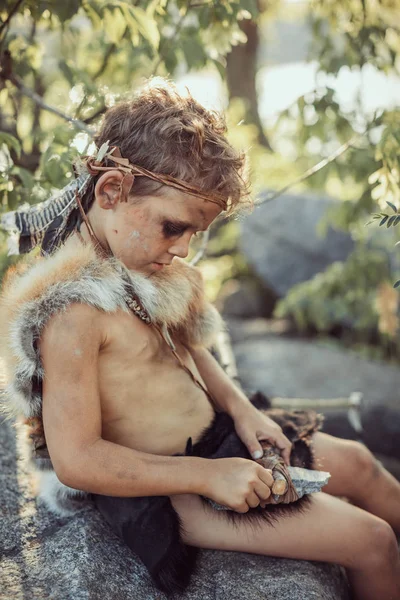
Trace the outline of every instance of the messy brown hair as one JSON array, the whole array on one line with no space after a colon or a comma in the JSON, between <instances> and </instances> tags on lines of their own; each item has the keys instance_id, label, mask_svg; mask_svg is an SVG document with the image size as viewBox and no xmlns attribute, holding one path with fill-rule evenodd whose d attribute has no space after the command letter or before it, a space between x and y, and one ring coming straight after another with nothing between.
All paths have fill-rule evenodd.
<instances>
[{"instance_id":1,"label":"messy brown hair","mask_svg":"<svg viewBox=\"0 0 400 600\"><path fill-rule=\"evenodd\" d=\"M207 193L218 192L226 198L228 213L236 212L241 208L251 206L247 158L245 154L234 149L225 137L227 130L225 118L223 114L213 110L208 110L193 98L189 91L187 96L181 95L173 82L165 78L153 77L147 81L136 93L132 100L120 103L107 111L95 140L97 148L108 141L111 146L118 146L122 156L131 162L155 173L166 174L194 185L199 189ZM147 177L137 177L132 188L132 196L157 195L163 185Z\"/></svg>"}]
</instances>

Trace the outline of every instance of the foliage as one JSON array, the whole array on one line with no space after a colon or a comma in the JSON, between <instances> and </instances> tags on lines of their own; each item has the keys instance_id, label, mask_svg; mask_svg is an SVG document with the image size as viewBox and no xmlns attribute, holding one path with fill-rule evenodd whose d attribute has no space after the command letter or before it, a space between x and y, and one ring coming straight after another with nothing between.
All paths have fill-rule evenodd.
<instances>
[{"instance_id":1,"label":"foliage","mask_svg":"<svg viewBox=\"0 0 400 600\"><path fill-rule=\"evenodd\" d=\"M310 60L317 61L316 87L314 91L301 96L291 107L281 113L275 129L275 139L285 137L292 142L293 157L305 170L342 144L355 136L356 140L349 150L307 181L307 186L326 191L347 201L329 215L328 220L339 227L352 231L354 227L359 230L359 222L365 219L373 210L374 202L381 199L398 202L398 169L399 135L397 125L400 113L399 109L382 109L372 112L364 107L360 87L357 108L349 111L341 106L330 83L340 70L362 73L363 68L395 76L399 73L400 23L397 2L390 0L372 3L361 0L312 0L308 15L313 31L313 39L310 51Z\"/></svg>"},{"instance_id":2,"label":"foliage","mask_svg":"<svg viewBox=\"0 0 400 600\"><path fill-rule=\"evenodd\" d=\"M387 270L375 250L366 250L369 240L381 240L378 232L364 226L379 205L379 223L390 227L400 222L397 216L400 204L399 176L400 138L398 127L400 110L397 106L368 110L362 101L362 74L366 69L389 76L398 77L400 64L400 21L397 1L366 2L362 0L312 0L308 16L313 32L310 60L316 61L316 90L302 96L291 106L280 114L270 139L272 144L283 141L291 145L291 159L305 171L336 150L340 145L352 140L350 146L343 154L307 180L303 185L343 199L330 210L319 225L320 232L324 233L329 225L348 231L356 242L356 250L346 263L336 263L310 281L296 286L278 306L276 315L292 315L300 328L315 328L319 331L332 331L338 323L353 328L356 333L355 340L363 333L368 337L370 331L379 329L380 305L375 299L383 280L394 278L396 274ZM356 107L351 110L341 105L331 83L340 71L351 71L360 74L360 87ZM385 219L388 202L393 211Z\"/></svg>"},{"instance_id":3,"label":"foliage","mask_svg":"<svg viewBox=\"0 0 400 600\"><path fill-rule=\"evenodd\" d=\"M0 82L0 166L3 176L1 187L3 209L12 209L24 202L36 202L39 189L47 190L65 185L71 176L71 161L80 151L85 153L90 143L93 123L119 96L126 96L143 78L153 75L173 75L177 69L197 69L211 65L223 75L225 63L224 57L234 44L245 41L245 37L238 24L239 20L257 14L256 0L221 0L210 2L188 2L184 0L76 0L69 2L58 0L12 2L8 0L1 10L0 41L3 54ZM76 120L69 125L27 96L26 89L35 92L46 103ZM18 4L18 9L6 25L7 19Z\"/></svg>"},{"instance_id":4,"label":"foliage","mask_svg":"<svg viewBox=\"0 0 400 600\"><path fill-rule=\"evenodd\" d=\"M316 275L309 281L295 285L286 297L277 304L275 311L275 317L291 317L300 331L307 331L311 328L321 333L329 333L346 330L353 332L353 342L364 342L372 339L385 342L393 333L382 325L382 293L387 294L386 285L392 275L387 255L383 250L360 247L351 254L346 262L335 262L323 272ZM397 308L397 300L393 309L395 315Z\"/></svg>"}]
</instances>

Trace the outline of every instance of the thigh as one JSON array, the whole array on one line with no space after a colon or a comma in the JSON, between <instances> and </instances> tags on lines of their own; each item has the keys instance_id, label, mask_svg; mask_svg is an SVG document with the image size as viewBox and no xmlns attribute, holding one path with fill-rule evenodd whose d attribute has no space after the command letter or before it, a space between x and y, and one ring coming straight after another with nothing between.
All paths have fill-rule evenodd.
<instances>
[{"instance_id":1,"label":"thigh","mask_svg":"<svg viewBox=\"0 0 400 600\"><path fill-rule=\"evenodd\" d=\"M312 495L310 506L302 512L289 513L272 525L265 522L251 523L244 518L236 521L233 525L226 517L225 513L204 505L198 496L190 495L172 496L171 500L182 521L184 540L187 544L203 548L248 552L270 556L330 562L340 564L346 567L354 567L358 558L371 544L371 540L387 523L365 511L327 494L319 493Z\"/></svg>"},{"instance_id":2,"label":"thigh","mask_svg":"<svg viewBox=\"0 0 400 600\"><path fill-rule=\"evenodd\" d=\"M314 468L318 470L326 471L330 472L331 477L328 483L323 489L324 492L338 496L346 496L351 497L354 490L357 486L361 486L368 477L373 474L374 470L379 470L378 464L367 448L356 442L349 440L339 438L320 432L316 432L312 438L312 446L314 458ZM374 462L376 466L374 469Z\"/></svg>"}]
</instances>

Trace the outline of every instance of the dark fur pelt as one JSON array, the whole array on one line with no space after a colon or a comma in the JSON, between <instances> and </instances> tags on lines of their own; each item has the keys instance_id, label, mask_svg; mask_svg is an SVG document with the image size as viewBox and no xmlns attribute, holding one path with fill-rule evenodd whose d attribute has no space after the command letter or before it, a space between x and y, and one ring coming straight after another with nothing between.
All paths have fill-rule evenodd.
<instances>
[{"instance_id":1,"label":"dark fur pelt","mask_svg":"<svg viewBox=\"0 0 400 600\"><path fill-rule=\"evenodd\" d=\"M197 550L184 544L182 526L179 516L173 507L169 497L123 498L100 496L93 496L96 505L112 528L144 563L158 589L169 595L182 592L188 585L195 566ZM257 393L250 399L254 406L260 410L267 410L269 416L282 426L284 432L293 444L290 464L307 468L313 468L313 459L310 443L311 435L321 426L321 418L313 411L285 411L278 409L271 409L269 400L261 393ZM194 445L189 437L185 455L211 459L233 457L252 459L247 449L236 434L232 418L227 413L218 413L211 424L203 433L200 440ZM306 510L310 499L306 496L292 504L267 505L265 509L259 507L250 509L247 513L243 514L230 510L218 511L221 518L226 518L234 526L247 521L253 524L266 522L270 525L287 515ZM210 511L216 511L206 498L202 498L206 509Z\"/></svg>"},{"instance_id":2,"label":"dark fur pelt","mask_svg":"<svg viewBox=\"0 0 400 600\"><path fill-rule=\"evenodd\" d=\"M198 550L183 543L182 538L182 526L180 518L173 507L169 497L150 497L122 498L99 495L92 495L95 505L114 531L135 554L139 557L146 567L156 587L168 595L183 592L189 583L191 575L195 567L195 562Z\"/></svg>"}]
</instances>

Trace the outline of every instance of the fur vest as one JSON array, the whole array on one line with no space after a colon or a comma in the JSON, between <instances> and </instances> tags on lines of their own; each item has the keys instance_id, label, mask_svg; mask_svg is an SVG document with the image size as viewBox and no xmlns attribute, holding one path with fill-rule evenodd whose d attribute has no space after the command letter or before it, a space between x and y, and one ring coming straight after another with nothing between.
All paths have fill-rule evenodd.
<instances>
[{"instance_id":1,"label":"fur vest","mask_svg":"<svg viewBox=\"0 0 400 600\"><path fill-rule=\"evenodd\" d=\"M10 417L25 421L28 425L33 467L38 471L40 495L52 511L64 516L73 512L88 497L86 493L65 486L58 479L54 471L45 444L38 453L34 443L36 435L42 431L42 381L45 375L37 343L47 322L55 314L66 310L71 303L85 303L108 313L123 310L129 312L127 301L135 293L153 321L174 337L187 344L211 346L222 325L218 312L206 301L200 271L176 257L170 267L149 277L128 270L118 259L98 257L92 245L80 243L76 245L65 245L52 255L45 258L30 259L9 270L4 280L0 301L1 353L6 369L7 387L2 409Z\"/></svg>"}]
</instances>

